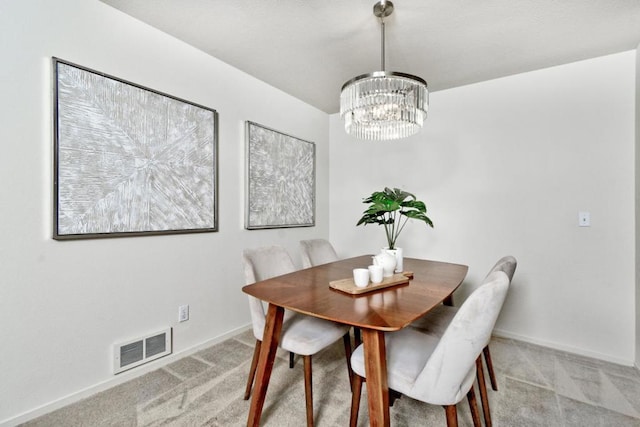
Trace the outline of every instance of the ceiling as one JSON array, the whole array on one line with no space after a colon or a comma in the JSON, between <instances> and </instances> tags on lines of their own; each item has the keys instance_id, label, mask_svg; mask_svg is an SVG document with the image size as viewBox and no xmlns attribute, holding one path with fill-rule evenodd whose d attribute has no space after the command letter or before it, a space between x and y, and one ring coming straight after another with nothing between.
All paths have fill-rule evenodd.
<instances>
[{"instance_id":1,"label":"ceiling","mask_svg":"<svg viewBox=\"0 0 640 427\"><path fill-rule=\"evenodd\" d=\"M430 92L633 49L640 43L640 0L394 0L395 11L386 21L386 71L399 71L417 75L428 81ZM230 0L100 0L328 113L339 112L339 92L343 84L354 76L380 70L381 41L379 20L372 15L374 0Z\"/></svg>"}]
</instances>

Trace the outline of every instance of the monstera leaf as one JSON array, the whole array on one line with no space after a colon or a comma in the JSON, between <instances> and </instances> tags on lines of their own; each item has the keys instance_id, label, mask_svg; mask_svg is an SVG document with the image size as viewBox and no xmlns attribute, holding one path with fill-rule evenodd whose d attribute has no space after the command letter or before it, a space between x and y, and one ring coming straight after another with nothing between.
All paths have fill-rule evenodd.
<instances>
[{"instance_id":1,"label":"monstera leaf","mask_svg":"<svg viewBox=\"0 0 640 427\"><path fill-rule=\"evenodd\" d=\"M368 203L369 205L356 225L376 224L384 226L388 243L389 249L395 249L396 240L409 219L413 219L422 221L428 226L433 227L432 221L426 214L427 210L424 202L417 200L415 195L397 188L385 188L384 190L375 192L363 200L363 203Z\"/></svg>"}]
</instances>

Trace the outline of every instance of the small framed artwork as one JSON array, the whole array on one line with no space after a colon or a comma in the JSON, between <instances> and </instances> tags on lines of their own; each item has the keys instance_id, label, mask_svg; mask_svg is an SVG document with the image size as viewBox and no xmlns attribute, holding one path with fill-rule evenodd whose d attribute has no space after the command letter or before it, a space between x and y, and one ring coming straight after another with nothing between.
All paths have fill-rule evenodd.
<instances>
[{"instance_id":1,"label":"small framed artwork","mask_svg":"<svg viewBox=\"0 0 640 427\"><path fill-rule=\"evenodd\" d=\"M246 121L246 209L245 227L250 230L255 229L315 226L315 144L268 128L253 122Z\"/></svg>"},{"instance_id":2,"label":"small framed artwork","mask_svg":"<svg viewBox=\"0 0 640 427\"><path fill-rule=\"evenodd\" d=\"M60 240L217 231L217 147L218 115L214 110L83 67L53 57L54 83L54 239Z\"/></svg>"}]
</instances>

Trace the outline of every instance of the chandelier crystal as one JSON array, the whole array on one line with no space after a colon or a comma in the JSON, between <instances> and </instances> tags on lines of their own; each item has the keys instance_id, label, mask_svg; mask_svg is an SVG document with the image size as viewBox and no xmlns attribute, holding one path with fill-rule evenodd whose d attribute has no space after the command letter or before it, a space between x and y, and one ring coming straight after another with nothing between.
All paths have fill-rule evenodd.
<instances>
[{"instance_id":1,"label":"chandelier crystal","mask_svg":"<svg viewBox=\"0 0 640 427\"><path fill-rule=\"evenodd\" d=\"M426 81L411 74L385 71L385 45L384 22L383 18L389 16L393 11L393 3L389 1L381 1L374 5L374 15L381 19L382 37L382 70L358 76L346 82L342 88L340 98L340 114L345 124L345 132L360 139L371 140L391 140L403 138L413 135L420 131L426 118L428 106L428 93Z\"/></svg>"}]
</instances>

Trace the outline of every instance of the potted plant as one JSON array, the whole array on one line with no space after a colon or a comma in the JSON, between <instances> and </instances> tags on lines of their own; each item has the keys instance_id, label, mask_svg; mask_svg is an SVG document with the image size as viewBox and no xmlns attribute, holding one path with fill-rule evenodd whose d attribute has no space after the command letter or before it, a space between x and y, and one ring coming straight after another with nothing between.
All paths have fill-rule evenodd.
<instances>
[{"instance_id":1,"label":"potted plant","mask_svg":"<svg viewBox=\"0 0 640 427\"><path fill-rule=\"evenodd\" d=\"M400 249L395 246L399 236L409 219L414 219L422 221L428 226L433 227L432 221L426 214L427 210L424 202L417 200L414 194L405 191L397 188L392 189L386 188L382 191L376 191L362 201L371 205L364 212L357 225L376 224L384 226L388 244L388 250L394 250L397 260L396 271L402 271L402 254Z\"/></svg>"}]
</instances>

